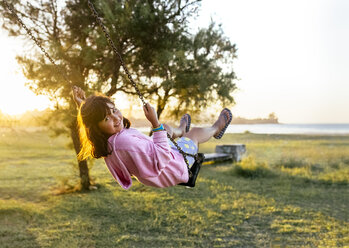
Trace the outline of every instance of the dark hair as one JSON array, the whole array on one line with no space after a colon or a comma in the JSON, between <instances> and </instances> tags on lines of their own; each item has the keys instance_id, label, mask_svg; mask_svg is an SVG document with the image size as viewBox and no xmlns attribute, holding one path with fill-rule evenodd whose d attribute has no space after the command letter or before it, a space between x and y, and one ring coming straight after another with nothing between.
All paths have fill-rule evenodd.
<instances>
[{"instance_id":1,"label":"dark hair","mask_svg":"<svg viewBox=\"0 0 349 248\"><path fill-rule=\"evenodd\" d=\"M110 113L110 109L107 104L114 104L109 98L103 95L91 95L84 101L79 110L78 115L79 134L81 145L81 149L78 155L79 160L83 160L89 157L97 158L104 157L108 156L112 151L108 144L108 139L110 136L102 132L98 126L98 123L104 119ZM123 124L125 128L129 128L131 124L129 120L123 117Z\"/></svg>"}]
</instances>

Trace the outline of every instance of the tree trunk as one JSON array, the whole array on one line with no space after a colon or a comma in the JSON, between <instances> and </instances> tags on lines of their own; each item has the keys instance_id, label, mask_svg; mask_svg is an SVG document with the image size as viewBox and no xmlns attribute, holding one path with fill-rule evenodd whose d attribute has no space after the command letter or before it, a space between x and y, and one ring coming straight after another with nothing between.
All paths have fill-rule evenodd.
<instances>
[{"instance_id":1,"label":"tree trunk","mask_svg":"<svg viewBox=\"0 0 349 248\"><path fill-rule=\"evenodd\" d=\"M160 117L164 109L163 107L159 106L158 105L157 112L158 119L160 119Z\"/></svg>"},{"instance_id":2,"label":"tree trunk","mask_svg":"<svg viewBox=\"0 0 349 248\"><path fill-rule=\"evenodd\" d=\"M80 183L83 190L89 190L91 184L90 181L88 165L86 160L82 160L84 161L78 161L79 170L80 178ZM71 125L70 129L71 133L71 136L76 154L78 154L80 151L80 142L76 120L74 120Z\"/></svg>"},{"instance_id":3,"label":"tree trunk","mask_svg":"<svg viewBox=\"0 0 349 248\"><path fill-rule=\"evenodd\" d=\"M157 114L159 120L160 118L160 117L165 108L166 105L169 98L169 93L170 89L169 89L167 90L166 90L163 98L161 98L158 94L157 110Z\"/></svg>"}]
</instances>

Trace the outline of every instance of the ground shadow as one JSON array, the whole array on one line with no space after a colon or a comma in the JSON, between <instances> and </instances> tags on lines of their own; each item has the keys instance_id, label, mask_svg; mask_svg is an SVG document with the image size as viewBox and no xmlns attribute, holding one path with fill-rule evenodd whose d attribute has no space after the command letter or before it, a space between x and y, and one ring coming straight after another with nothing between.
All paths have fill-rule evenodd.
<instances>
[{"instance_id":1,"label":"ground shadow","mask_svg":"<svg viewBox=\"0 0 349 248\"><path fill-rule=\"evenodd\" d=\"M0 243L2 248L9 247L23 247L24 242L27 247L40 247L36 240L36 236L29 230L32 226L33 222L37 219L43 217L34 212L26 211L20 208L14 207L15 208L0 209Z\"/></svg>"}]
</instances>

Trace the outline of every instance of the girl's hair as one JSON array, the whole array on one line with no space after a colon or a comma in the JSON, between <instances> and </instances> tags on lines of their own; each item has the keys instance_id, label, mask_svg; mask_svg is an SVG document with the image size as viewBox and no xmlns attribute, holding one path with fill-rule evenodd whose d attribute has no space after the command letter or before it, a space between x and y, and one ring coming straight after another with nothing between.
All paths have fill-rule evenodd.
<instances>
[{"instance_id":1,"label":"girl's hair","mask_svg":"<svg viewBox=\"0 0 349 248\"><path fill-rule=\"evenodd\" d=\"M80 142L81 144L81 149L78 155L78 160L84 160L90 157L96 158L105 157L112 153L112 149L108 144L108 140L109 136L103 133L98 126L98 123L104 119L107 115L111 113L107 103L114 105L114 104L108 97L101 95L92 95L87 98L81 106L79 110L77 119L78 121ZM131 124L129 120L123 117L123 124L125 128L129 128Z\"/></svg>"}]
</instances>

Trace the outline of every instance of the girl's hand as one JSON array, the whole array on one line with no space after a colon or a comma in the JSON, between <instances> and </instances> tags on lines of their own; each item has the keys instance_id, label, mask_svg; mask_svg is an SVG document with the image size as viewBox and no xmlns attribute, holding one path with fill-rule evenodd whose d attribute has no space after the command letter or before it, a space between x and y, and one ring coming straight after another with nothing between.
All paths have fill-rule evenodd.
<instances>
[{"instance_id":1,"label":"girl's hand","mask_svg":"<svg viewBox=\"0 0 349 248\"><path fill-rule=\"evenodd\" d=\"M78 108L79 107L80 107L82 102L86 99L85 93L80 87L74 86L73 85L72 95L73 93L73 98Z\"/></svg>"},{"instance_id":2,"label":"girl's hand","mask_svg":"<svg viewBox=\"0 0 349 248\"><path fill-rule=\"evenodd\" d=\"M154 108L149 103L145 103L147 104L143 106L143 108L145 116L152 125L153 128L156 128L160 126L160 123L158 119L157 114Z\"/></svg>"}]
</instances>

